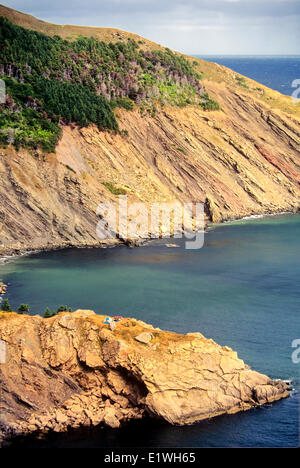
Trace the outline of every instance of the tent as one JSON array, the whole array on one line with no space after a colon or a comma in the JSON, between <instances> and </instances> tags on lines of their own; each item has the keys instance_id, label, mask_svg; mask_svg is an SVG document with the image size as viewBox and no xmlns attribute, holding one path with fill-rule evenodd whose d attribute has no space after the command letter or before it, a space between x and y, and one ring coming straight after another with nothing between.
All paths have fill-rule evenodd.
<instances>
[{"instance_id":1,"label":"tent","mask_svg":"<svg viewBox=\"0 0 300 468\"><path fill-rule=\"evenodd\" d=\"M107 324L111 324L109 323L113 322L112 318L108 317L105 318L103 323Z\"/></svg>"}]
</instances>

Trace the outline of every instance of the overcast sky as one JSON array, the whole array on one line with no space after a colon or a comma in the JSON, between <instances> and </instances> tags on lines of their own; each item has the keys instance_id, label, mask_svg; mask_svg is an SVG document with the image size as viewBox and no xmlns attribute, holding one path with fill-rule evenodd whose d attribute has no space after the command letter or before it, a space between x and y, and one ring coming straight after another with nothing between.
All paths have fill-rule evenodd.
<instances>
[{"instance_id":1,"label":"overcast sky","mask_svg":"<svg viewBox=\"0 0 300 468\"><path fill-rule=\"evenodd\" d=\"M43 20L59 24L71 24L108 27L115 27L137 33L147 38L176 50L195 55L224 54L299 54L300 32L300 0L12 0L1 3L23 12L31 14Z\"/></svg>"}]
</instances>

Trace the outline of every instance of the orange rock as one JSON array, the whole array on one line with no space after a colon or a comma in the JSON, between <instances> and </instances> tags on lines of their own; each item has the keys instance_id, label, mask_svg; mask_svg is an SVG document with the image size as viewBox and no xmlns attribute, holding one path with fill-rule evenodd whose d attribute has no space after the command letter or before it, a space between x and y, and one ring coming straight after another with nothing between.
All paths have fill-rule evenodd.
<instances>
[{"instance_id":1,"label":"orange rock","mask_svg":"<svg viewBox=\"0 0 300 468\"><path fill-rule=\"evenodd\" d=\"M90 311L79 310L71 314L64 312L46 320L38 316L19 315L14 313L3 313L0 322L0 338L6 342L6 362L0 365L0 390L5 387L5 392L0 392L1 398L0 426L2 430L2 439L11 434L24 434L33 432L64 431L71 427L90 426L101 424L117 427L129 419L140 418L149 413L165 420L172 424L186 424L227 413L243 411L257 405L274 401L289 396L287 385L252 370L227 346L222 347L199 333L182 335L157 329L141 321L127 319L119 323L114 333L103 324L104 316L97 315ZM151 329L153 346L146 346L136 341L136 336L149 333Z\"/></svg>"}]
</instances>

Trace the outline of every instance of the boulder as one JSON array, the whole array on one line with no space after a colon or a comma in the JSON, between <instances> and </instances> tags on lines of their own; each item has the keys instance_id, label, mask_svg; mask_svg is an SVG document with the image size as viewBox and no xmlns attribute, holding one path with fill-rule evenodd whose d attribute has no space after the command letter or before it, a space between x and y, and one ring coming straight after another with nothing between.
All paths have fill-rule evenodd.
<instances>
[{"instance_id":1,"label":"boulder","mask_svg":"<svg viewBox=\"0 0 300 468\"><path fill-rule=\"evenodd\" d=\"M135 340L140 342L146 344L150 343L153 338L153 334L148 332L145 332L140 334L135 337Z\"/></svg>"}]
</instances>

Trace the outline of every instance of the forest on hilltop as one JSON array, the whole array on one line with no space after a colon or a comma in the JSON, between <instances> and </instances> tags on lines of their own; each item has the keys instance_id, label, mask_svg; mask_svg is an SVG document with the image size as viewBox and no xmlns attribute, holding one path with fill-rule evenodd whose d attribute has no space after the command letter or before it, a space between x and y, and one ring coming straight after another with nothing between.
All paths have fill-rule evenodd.
<instances>
[{"instance_id":1,"label":"forest on hilltop","mask_svg":"<svg viewBox=\"0 0 300 468\"><path fill-rule=\"evenodd\" d=\"M137 42L130 38L113 43L106 43L91 37L79 37L72 41L65 40L58 36L53 37L15 25L5 18L0 16L0 77L6 82L7 96L6 103L1 105L0 130L0 140L2 147L13 143L18 148L22 146L33 148L41 147L44 151L54 151L61 132L61 124L73 122L81 126L86 126L93 122L100 130L107 129L118 132L118 126L113 109L119 106L131 110L134 104L140 105L141 111L148 110L154 115L157 103L184 106L190 104L199 104L205 109L218 109L218 104L210 99L201 84L202 74L197 70L198 62L190 63L186 58L167 49L148 51L142 50Z\"/></svg>"}]
</instances>

